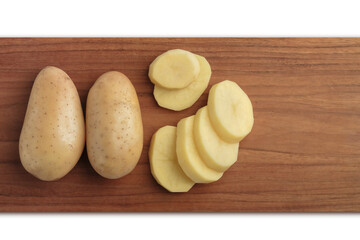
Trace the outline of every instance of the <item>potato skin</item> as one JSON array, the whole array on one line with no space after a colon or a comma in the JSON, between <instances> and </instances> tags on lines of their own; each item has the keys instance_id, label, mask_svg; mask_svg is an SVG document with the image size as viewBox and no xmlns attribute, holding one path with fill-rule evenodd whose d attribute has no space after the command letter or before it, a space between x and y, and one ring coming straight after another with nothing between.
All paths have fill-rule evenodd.
<instances>
[{"instance_id":1,"label":"potato skin","mask_svg":"<svg viewBox=\"0 0 360 240\"><path fill-rule=\"evenodd\" d=\"M67 74L59 68L48 66L41 70L34 82L31 92L23 125L19 141L19 149L20 159L23 166L29 173L42 180L47 181L51 181L59 179L66 175L77 163L83 151L85 143L85 128L84 117L79 96L76 88L73 82Z\"/></svg>"},{"instance_id":2,"label":"potato skin","mask_svg":"<svg viewBox=\"0 0 360 240\"><path fill-rule=\"evenodd\" d=\"M86 115L86 140L88 157L91 164L97 173L106 178L111 179L116 179L126 175L134 169L140 157L143 146L143 127L139 102L137 96L135 89L130 81L124 74L115 71L111 71L100 76L90 90L87 98Z\"/></svg>"}]
</instances>

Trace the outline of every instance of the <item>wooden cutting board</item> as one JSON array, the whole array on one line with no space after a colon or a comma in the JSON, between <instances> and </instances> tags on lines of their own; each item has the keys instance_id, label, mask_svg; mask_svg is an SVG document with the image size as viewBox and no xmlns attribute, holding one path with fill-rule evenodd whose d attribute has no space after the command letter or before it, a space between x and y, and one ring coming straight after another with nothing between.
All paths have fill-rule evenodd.
<instances>
[{"instance_id":1,"label":"wooden cutting board","mask_svg":"<svg viewBox=\"0 0 360 240\"><path fill-rule=\"evenodd\" d=\"M293 38L289 39L209 38L15 38L1 38L0 43L0 211L6 212L11 211L84 211L189 212L360 212L360 38ZM68 175L56 182L42 182L26 172L20 163L18 151L18 141L32 85L37 73L47 65L57 66L68 73L77 86L84 109L88 90L101 74L110 70L121 71L129 77L136 88L141 106L144 128L144 148L139 162L132 174L117 180L108 180L97 175L88 162L86 150L76 166ZM192 115L206 103L210 86L225 79L236 81L249 96L253 104L255 121L253 132L240 143L238 162L230 168L218 182L207 184L197 184L187 193L174 194L168 192L156 183L150 172L148 153L151 136L159 128L165 125L176 125L181 118ZM185 49L206 57L210 63L213 71L209 87L197 102L189 109L179 112L170 111L157 106L152 94L153 86L147 77L148 67L154 58L163 52L175 48Z\"/></svg>"}]
</instances>

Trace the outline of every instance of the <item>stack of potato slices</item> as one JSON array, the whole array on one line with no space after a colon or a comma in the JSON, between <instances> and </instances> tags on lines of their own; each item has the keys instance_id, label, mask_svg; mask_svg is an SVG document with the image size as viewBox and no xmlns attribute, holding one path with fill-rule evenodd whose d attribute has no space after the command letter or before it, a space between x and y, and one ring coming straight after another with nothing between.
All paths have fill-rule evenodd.
<instances>
[{"instance_id":1,"label":"stack of potato slices","mask_svg":"<svg viewBox=\"0 0 360 240\"><path fill-rule=\"evenodd\" d=\"M211 76L211 67L207 60L203 57L181 49L174 49L166 52L157 57L151 64L149 70L149 77L151 82L155 84L153 94L159 106L169 109L177 111L183 110L192 106L200 97L207 87Z\"/></svg>"},{"instance_id":2,"label":"stack of potato slices","mask_svg":"<svg viewBox=\"0 0 360 240\"><path fill-rule=\"evenodd\" d=\"M226 80L212 86L209 93L207 106L200 108L196 114L180 120L176 126L166 126L159 129L152 137L149 155L152 174L159 184L171 192L188 192L195 183L209 183L219 180L225 171L237 161L238 157L239 142L251 132L254 123L252 103L243 90L234 82ZM195 102L206 88L210 78L211 70L205 58L198 56L183 50L176 49L167 52L159 56L150 66L149 74L151 81L155 84L154 95L160 106L175 110L182 110ZM206 85L196 89L191 87L202 75L206 77ZM200 95L196 95L190 100L192 94L202 88ZM170 91L169 87L179 87ZM198 65L193 57L198 58ZM189 101L181 101L184 97Z\"/></svg>"}]
</instances>

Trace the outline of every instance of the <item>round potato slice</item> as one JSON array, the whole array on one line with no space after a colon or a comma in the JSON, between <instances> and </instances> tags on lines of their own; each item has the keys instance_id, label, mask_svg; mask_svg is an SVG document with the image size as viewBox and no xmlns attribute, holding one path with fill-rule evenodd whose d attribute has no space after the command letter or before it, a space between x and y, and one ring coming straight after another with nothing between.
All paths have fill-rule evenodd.
<instances>
[{"instance_id":1,"label":"round potato slice","mask_svg":"<svg viewBox=\"0 0 360 240\"><path fill-rule=\"evenodd\" d=\"M191 52L179 49L174 49L166 52L157 57L150 65L149 70L149 77L151 81L155 84L165 88L172 89L178 89L186 87L198 77L200 70L200 65L195 55Z\"/></svg>"},{"instance_id":2,"label":"round potato slice","mask_svg":"<svg viewBox=\"0 0 360 240\"><path fill-rule=\"evenodd\" d=\"M190 179L186 175L181 168L178 162L176 154L176 127L172 126L166 126L161 128L153 135L150 146L149 155L151 170L153 176L159 184L169 191L172 192L186 192L190 190L195 183Z\"/></svg>"},{"instance_id":3,"label":"round potato slice","mask_svg":"<svg viewBox=\"0 0 360 240\"><path fill-rule=\"evenodd\" d=\"M187 176L192 180L197 183L208 183L216 181L221 178L223 174L222 172L218 172L210 168L204 163L199 154L195 144L193 136L193 132L194 116L190 116L179 121L177 125L177 130L176 151L179 163L181 167Z\"/></svg>"},{"instance_id":4,"label":"round potato slice","mask_svg":"<svg viewBox=\"0 0 360 240\"><path fill-rule=\"evenodd\" d=\"M210 90L208 100L208 105L209 117L216 131L222 139L228 142L233 143L240 141L251 132L254 123L253 108L250 100L244 91L233 81L226 80L213 86Z\"/></svg>"},{"instance_id":5,"label":"round potato slice","mask_svg":"<svg viewBox=\"0 0 360 240\"><path fill-rule=\"evenodd\" d=\"M198 77L188 86L182 89L169 89L156 85L154 86L154 90L153 94L159 106L176 111L180 111L190 107L198 100L207 87L211 76L211 69L210 65L206 59L202 56L196 55L197 60L200 64L200 72Z\"/></svg>"},{"instance_id":6,"label":"round potato slice","mask_svg":"<svg viewBox=\"0 0 360 240\"><path fill-rule=\"evenodd\" d=\"M204 161L207 166L217 171L222 172L226 170L237 161L239 143L229 143L223 140L218 136L211 123L209 118L208 111L208 107L206 106L197 111L195 116L194 127L194 137L196 145L201 157Z\"/></svg>"}]
</instances>

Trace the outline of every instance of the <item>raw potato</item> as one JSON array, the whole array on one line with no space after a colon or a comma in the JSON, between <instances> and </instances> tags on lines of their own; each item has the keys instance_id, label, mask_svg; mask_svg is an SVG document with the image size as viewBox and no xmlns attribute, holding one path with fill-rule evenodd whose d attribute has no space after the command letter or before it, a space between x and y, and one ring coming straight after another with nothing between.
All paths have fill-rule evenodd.
<instances>
[{"instance_id":1,"label":"raw potato","mask_svg":"<svg viewBox=\"0 0 360 240\"><path fill-rule=\"evenodd\" d=\"M208 183L216 181L221 178L223 174L222 172L218 172L210 168L204 163L199 154L195 144L193 136L193 132L194 116L190 116L179 121L177 128L176 153L177 153L178 161L181 167L187 176L192 180L197 183Z\"/></svg>"},{"instance_id":2,"label":"raw potato","mask_svg":"<svg viewBox=\"0 0 360 240\"><path fill-rule=\"evenodd\" d=\"M186 87L198 77L200 70L200 65L196 57L193 53L184 50L178 49L174 49L166 52L157 57L150 65L149 70L149 77L151 81L155 84L165 88L172 89L180 89Z\"/></svg>"},{"instance_id":3,"label":"raw potato","mask_svg":"<svg viewBox=\"0 0 360 240\"><path fill-rule=\"evenodd\" d=\"M154 87L154 96L159 106L169 109L177 111L183 110L192 106L200 97L207 87L211 76L211 68L208 62L204 57L195 54L200 64L200 72L198 77L188 86L182 89L169 89L156 85Z\"/></svg>"},{"instance_id":4,"label":"raw potato","mask_svg":"<svg viewBox=\"0 0 360 240\"><path fill-rule=\"evenodd\" d=\"M235 143L240 141L251 132L254 121L252 104L250 100L243 90L234 82L226 80L213 86L209 92L208 103L208 108L210 119L216 131L220 136L221 138L230 143Z\"/></svg>"},{"instance_id":5,"label":"raw potato","mask_svg":"<svg viewBox=\"0 0 360 240\"><path fill-rule=\"evenodd\" d=\"M152 137L150 146L149 155L151 170L152 174L158 183L169 191L172 192L186 192L190 190L195 183L185 175L178 162L176 154L176 127L170 126L166 126L159 129Z\"/></svg>"},{"instance_id":6,"label":"raw potato","mask_svg":"<svg viewBox=\"0 0 360 240\"><path fill-rule=\"evenodd\" d=\"M47 181L51 181L59 179L66 175L77 163L83 151L85 142L85 124L79 96L76 88L73 82L67 74L59 68L49 66L42 69L37 76L33 85L30 96L24 121L19 141L19 152L22 165L29 173L42 180Z\"/></svg>"},{"instance_id":7,"label":"raw potato","mask_svg":"<svg viewBox=\"0 0 360 240\"><path fill-rule=\"evenodd\" d=\"M140 157L143 146L143 128L140 107L136 92L131 82L124 74L115 71L111 71L100 76L90 90L87 98L86 115L86 131L87 151L90 162L95 171L105 178L116 179L126 175L134 169Z\"/></svg>"},{"instance_id":8,"label":"raw potato","mask_svg":"<svg viewBox=\"0 0 360 240\"><path fill-rule=\"evenodd\" d=\"M196 145L201 157L208 166L214 170L222 172L226 170L237 161L239 143L230 143L226 142L219 137L213 128L209 118L208 111L208 107L206 106L197 111L195 116L194 127L194 137Z\"/></svg>"}]
</instances>

